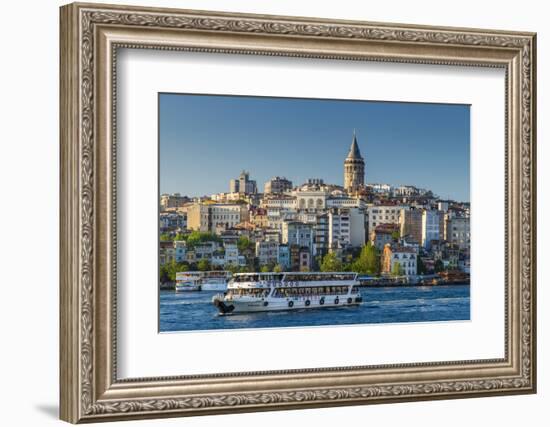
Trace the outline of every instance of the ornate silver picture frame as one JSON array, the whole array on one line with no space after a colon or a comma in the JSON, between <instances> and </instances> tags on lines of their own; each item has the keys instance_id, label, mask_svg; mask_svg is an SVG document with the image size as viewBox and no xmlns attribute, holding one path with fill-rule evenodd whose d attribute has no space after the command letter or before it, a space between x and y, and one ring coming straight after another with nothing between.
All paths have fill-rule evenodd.
<instances>
[{"instance_id":1,"label":"ornate silver picture frame","mask_svg":"<svg viewBox=\"0 0 550 427\"><path fill-rule=\"evenodd\" d=\"M60 120L61 149L60 290L60 418L71 423L287 409L528 393L536 392L536 115L536 36L532 33L375 23L91 4L72 4L61 7ZM504 248L498 248L505 260L504 357L496 359L332 367L146 378L120 379L117 373L117 219L116 84L117 50L124 48L309 58L457 66L499 67L506 75L502 96L505 100L505 211Z\"/></svg>"}]
</instances>

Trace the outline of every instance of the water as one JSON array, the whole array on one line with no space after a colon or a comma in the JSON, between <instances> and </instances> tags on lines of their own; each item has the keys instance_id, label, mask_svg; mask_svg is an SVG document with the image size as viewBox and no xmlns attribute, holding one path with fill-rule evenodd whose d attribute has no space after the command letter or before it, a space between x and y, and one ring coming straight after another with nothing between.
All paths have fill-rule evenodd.
<instances>
[{"instance_id":1,"label":"water","mask_svg":"<svg viewBox=\"0 0 550 427\"><path fill-rule=\"evenodd\" d=\"M184 292L160 291L160 332L179 331L232 329L247 328L274 328L304 326L339 325L374 323L420 322L433 321L470 320L470 285L440 286L413 287L409 286L398 287L366 288L360 289L364 302L360 306L242 314L221 316L211 302L212 296L220 292L216 291Z\"/></svg>"}]
</instances>

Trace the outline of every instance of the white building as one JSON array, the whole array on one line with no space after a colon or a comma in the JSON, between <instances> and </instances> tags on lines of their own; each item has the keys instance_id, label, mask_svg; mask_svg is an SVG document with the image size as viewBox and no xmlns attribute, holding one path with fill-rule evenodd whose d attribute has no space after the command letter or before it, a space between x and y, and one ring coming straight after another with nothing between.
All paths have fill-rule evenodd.
<instances>
[{"instance_id":1,"label":"white building","mask_svg":"<svg viewBox=\"0 0 550 427\"><path fill-rule=\"evenodd\" d=\"M439 201L437 204L437 206L438 210L443 212L445 213L448 211L449 207L449 202L445 201Z\"/></svg>"},{"instance_id":2,"label":"white building","mask_svg":"<svg viewBox=\"0 0 550 427\"><path fill-rule=\"evenodd\" d=\"M365 218L363 210L356 208L349 209L333 209L328 212L328 225L329 237L328 244L331 249L350 247L362 247L365 243Z\"/></svg>"},{"instance_id":3,"label":"white building","mask_svg":"<svg viewBox=\"0 0 550 427\"><path fill-rule=\"evenodd\" d=\"M248 220L248 209L246 205L240 204L215 204L209 205L210 225L210 231L215 231L219 229L224 229L233 227L241 222Z\"/></svg>"},{"instance_id":4,"label":"white building","mask_svg":"<svg viewBox=\"0 0 550 427\"><path fill-rule=\"evenodd\" d=\"M433 210L424 210L422 214L422 239L421 243L424 248L429 249L431 248L431 242L434 240L443 240L443 216L442 212Z\"/></svg>"},{"instance_id":5,"label":"white building","mask_svg":"<svg viewBox=\"0 0 550 427\"><path fill-rule=\"evenodd\" d=\"M187 249L186 242L184 241L175 241L174 243L175 255L175 260L178 264L179 263L186 261L186 255Z\"/></svg>"},{"instance_id":6,"label":"white building","mask_svg":"<svg viewBox=\"0 0 550 427\"><path fill-rule=\"evenodd\" d=\"M401 274L407 276L412 276L417 275L417 255L416 250L412 247L393 247L388 243L384 248L382 259L382 271L386 273L391 274L399 270ZM400 268L396 267L397 264Z\"/></svg>"},{"instance_id":7,"label":"white building","mask_svg":"<svg viewBox=\"0 0 550 427\"><path fill-rule=\"evenodd\" d=\"M296 221L284 221L282 224L282 243L290 246L295 245L299 247L307 247L311 252L313 249L313 225L300 222Z\"/></svg>"},{"instance_id":8,"label":"white building","mask_svg":"<svg viewBox=\"0 0 550 427\"><path fill-rule=\"evenodd\" d=\"M287 192L292 190L292 182L286 178L277 176L277 177L272 178L267 182L265 183L264 188L264 193L268 194L277 193L282 193Z\"/></svg>"},{"instance_id":9,"label":"white building","mask_svg":"<svg viewBox=\"0 0 550 427\"><path fill-rule=\"evenodd\" d=\"M377 193L390 193L392 190L392 186L388 184L380 183L370 183L366 185L372 192Z\"/></svg>"},{"instance_id":10,"label":"white building","mask_svg":"<svg viewBox=\"0 0 550 427\"><path fill-rule=\"evenodd\" d=\"M224 261L226 266L231 265L240 265L239 258L239 253L238 248L236 243L226 243L224 244L225 254Z\"/></svg>"},{"instance_id":11,"label":"white building","mask_svg":"<svg viewBox=\"0 0 550 427\"><path fill-rule=\"evenodd\" d=\"M447 240L452 243L456 244L461 249L468 249L470 246L470 217L454 217L447 221Z\"/></svg>"},{"instance_id":12,"label":"white building","mask_svg":"<svg viewBox=\"0 0 550 427\"><path fill-rule=\"evenodd\" d=\"M238 179L230 179L230 193L252 194L257 193L257 188L255 180L249 180L249 172L245 171L242 171Z\"/></svg>"},{"instance_id":13,"label":"white building","mask_svg":"<svg viewBox=\"0 0 550 427\"><path fill-rule=\"evenodd\" d=\"M328 191L322 190L316 191L298 191L295 193L296 197L296 208L300 210L317 211L322 211L326 209L326 205L327 199L329 195Z\"/></svg>"},{"instance_id":14,"label":"white building","mask_svg":"<svg viewBox=\"0 0 550 427\"><path fill-rule=\"evenodd\" d=\"M366 203L362 200L358 198L341 196L342 197L330 196L326 201L326 205L327 209L336 208L362 208L366 207Z\"/></svg>"},{"instance_id":15,"label":"white building","mask_svg":"<svg viewBox=\"0 0 550 427\"><path fill-rule=\"evenodd\" d=\"M368 221L368 229L370 233L377 226L383 224L399 224L401 211L409 209L409 207L404 205L375 205L367 207Z\"/></svg>"},{"instance_id":16,"label":"white building","mask_svg":"<svg viewBox=\"0 0 550 427\"><path fill-rule=\"evenodd\" d=\"M256 244L256 256L259 260L259 265L262 266L272 264L277 264L278 262L279 243L271 241L257 241Z\"/></svg>"},{"instance_id":17,"label":"white building","mask_svg":"<svg viewBox=\"0 0 550 427\"><path fill-rule=\"evenodd\" d=\"M189 230L218 232L218 231L233 227L241 222L248 220L248 209L246 205L242 204L212 204L196 203L188 208L187 213L187 227Z\"/></svg>"}]
</instances>

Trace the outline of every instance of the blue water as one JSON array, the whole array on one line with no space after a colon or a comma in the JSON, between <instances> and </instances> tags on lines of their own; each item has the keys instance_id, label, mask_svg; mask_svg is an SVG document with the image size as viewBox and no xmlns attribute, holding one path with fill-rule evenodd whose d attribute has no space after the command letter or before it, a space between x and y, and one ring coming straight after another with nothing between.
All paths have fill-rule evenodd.
<instances>
[{"instance_id":1,"label":"blue water","mask_svg":"<svg viewBox=\"0 0 550 427\"><path fill-rule=\"evenodd\" d=\"M361 289L364 303L359 306L272 312L219 316L217 310L211 302L212 296L219 292L209 291L177 293L173 291L160 291L160 332L179 331L232 329L245 328L274 328L304 326L341 325L376 323L420 322L433 321L470 320L470 286L466 285L440 286L413 287L409 286L398 287L366 288Z\"/></svg>"}]
</instances>

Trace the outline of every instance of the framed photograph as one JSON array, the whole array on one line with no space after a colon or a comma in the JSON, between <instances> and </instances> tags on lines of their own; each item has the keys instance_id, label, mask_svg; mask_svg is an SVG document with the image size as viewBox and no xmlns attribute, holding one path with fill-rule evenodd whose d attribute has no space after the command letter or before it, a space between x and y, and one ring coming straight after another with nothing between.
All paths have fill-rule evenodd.
<instances>
[{"instance_id":1,"label":"framed photograph","mask_svg":"<svg viewBox=\"0 0 550 427\"><path fill-rule=\"evenodd\" d=\"M61 215L60 352L61 418L72 423L115 420L531 393L536 392L536 331L535 34L515 32L88 4L73 4L61 7Z\"/></svg>"}]
</instances>

